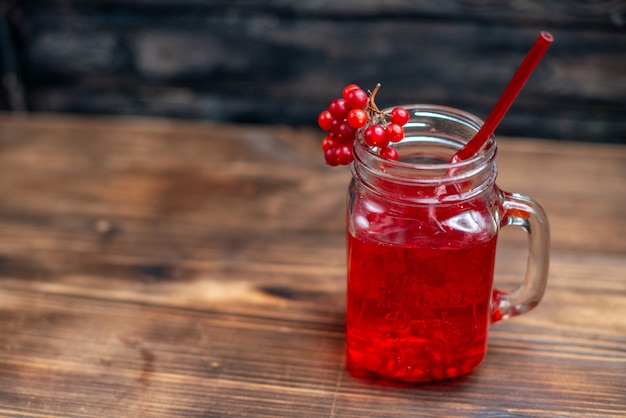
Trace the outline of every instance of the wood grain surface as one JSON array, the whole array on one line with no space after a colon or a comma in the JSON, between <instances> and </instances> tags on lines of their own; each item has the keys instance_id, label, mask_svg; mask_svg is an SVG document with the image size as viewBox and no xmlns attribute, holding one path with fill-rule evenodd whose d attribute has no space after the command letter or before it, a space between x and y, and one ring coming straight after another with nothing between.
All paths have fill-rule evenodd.
<instances>
[{"instance_id":1,"label":"wood grain surface","mask_svg":"<svg viewBox=\"0 0 626 418\"><path fill-rule=\"evenodd\" d=\"M320 110L348 83L357 82L367 89L383 84L378 104L429 103L455 106L485 118L542 29L551 32L556 39L500 126L501 134L593 142L626 142L626 80L626 3L622 0L588 2L553 0L514 0L498 1L471 0L315 1L273 0L258 1L134 0L23 0L12 2L8 20L14 38L17 72L24 84L24 99L30 111L163 116L252 123L313 125Z\"/></svg>"},{"instance_id":2,"label":"wood grain surface","mask_svg":"<svg viewBox=\"0 0 626 418\"><path fill-rule=\"evenodd\" d=\"M349 170L324 166L319 149L320 131L276 126L244 126L151 119L0 115L0 417L410 417L419 416L474 417L618 417L626 412L626 146L584 144L499 138L499 186L535 197L549 213L552 230L551 272L545 298L534 311L492 326L487 357L478 370L462 378L420 385L394 384L348 373L344 353L345 266L344 209ZM497 285L508 289L520 281L525 267L525 236L520 230L504 229L498 246Z\"/></svg>"}]
</instances>

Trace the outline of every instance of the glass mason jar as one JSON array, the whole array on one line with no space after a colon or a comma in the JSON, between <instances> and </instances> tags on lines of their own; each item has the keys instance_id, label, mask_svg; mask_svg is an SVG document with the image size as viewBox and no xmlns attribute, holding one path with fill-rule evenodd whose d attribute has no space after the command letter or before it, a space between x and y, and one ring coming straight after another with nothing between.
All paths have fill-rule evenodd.
<instances>
[{"instance_id":1,"label":"glass mason jar","mask_svg":"<svg viewBox=\"0 0 626 418\"><path fill-rule=\"evenodd\" d=\"M549 231L547 217L539 205L528 197L502 191L496 185L496 143L493 135L475 157L453 164L448 163L453 154L475 135L482 123L481 119L461 110L435 105L404 105L412 116L405 128L405 139L394 145L400 154L399 162L382 159L358 137L354 147L353 178L349 187L347 219L348 272L346 332L349 365L389 378L410 381L425 381L454 377L472 371L485 357L489 324L525 312L536 306L543 296L548 272L549 250ZM521 226L529 234L529 250L526 274L521 286L510 294L492 289L498 230L505 225Z\"/></svg>"}]
</instances>

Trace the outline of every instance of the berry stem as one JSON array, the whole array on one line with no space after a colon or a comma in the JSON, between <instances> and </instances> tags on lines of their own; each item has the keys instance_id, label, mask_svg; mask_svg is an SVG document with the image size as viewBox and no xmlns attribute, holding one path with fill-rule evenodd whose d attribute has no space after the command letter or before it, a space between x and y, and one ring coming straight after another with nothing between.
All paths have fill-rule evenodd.
<instances>
[{"instance_id":1,"label":"berry stem","mask_svg":"<svg viewBox=\"0 0 626 418\"><path fill-rule=\"evenodd\" d=\"M375 102L375 97L381 86L381 84L379 83L377 83L373 91L370 93L369 102L370 107L376 112L380 112L380 111L376 105Z\"/></svg>"},{"instance_id":2,"label":"berry stem","mask_svg":"<svg viewBox=\"0 0 626 418\"><path fill-rule=\"evenodd\" d=\"M373 91L370 92L368 103L366 110L370 115L370 120L373 121L374 119L374 115L381 116L382 126L386 127L387 123L385 119L384 114L378 107L375 102L375 97L381 86L381 84L377 83Z\"/></svg>"}]
</instances>

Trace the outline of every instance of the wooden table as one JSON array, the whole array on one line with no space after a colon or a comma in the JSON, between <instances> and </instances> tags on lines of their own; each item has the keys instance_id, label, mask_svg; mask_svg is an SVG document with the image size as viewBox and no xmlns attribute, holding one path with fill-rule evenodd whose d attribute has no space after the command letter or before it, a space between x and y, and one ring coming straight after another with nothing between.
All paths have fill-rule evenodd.
<instances>
[{"instance_id":1,"label":"wooden table","mask_svg":"<svg viewBox=\"0 0 626 418\"><path fill-rule=\"evenodd\" d=\"M552 222L552 251L550 279L544 300L533 312L493 325L486 360L473 374L457 379L422 385L393 384L355 377L346 372L344 349L345 267L344 244L344 208L349 169L325 167L319 147L321 131L280 127L238 126L164 120L2 115L0 123L0 415L11 417L279 417L360 417L447 416L498 417L624 416L626 412L626 146L576 144L501 138L499 142L500 187L534 196L545 208ZM525 268L525 235L513 228L502 232L497 262L498 286L513 287Z\"/></svg>"}]
</instances>

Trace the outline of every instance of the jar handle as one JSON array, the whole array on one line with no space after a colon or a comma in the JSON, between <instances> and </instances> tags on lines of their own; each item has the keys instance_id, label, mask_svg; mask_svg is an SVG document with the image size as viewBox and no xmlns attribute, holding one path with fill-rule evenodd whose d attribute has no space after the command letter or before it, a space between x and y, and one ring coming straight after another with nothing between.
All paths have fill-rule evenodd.
<instances>
[{"instance_id":1,"label":"jar handle","mask_svg":"<svg viewBox=\"0 0 626 418\"><path fill-rule=\"evenodd\" d=\"M493 322L522 314L531 310L539 303L543 296L547 282L549 266L550 238L548 219L542 207L531 198L519 194L503 192L504 197L503 204L503 214L501 222L502 226L512 225L522 227L528 234L529 243L527 264L524 281L517 289L509 293L495 290L491 320Z\"/></svg>"}]
</instances>

